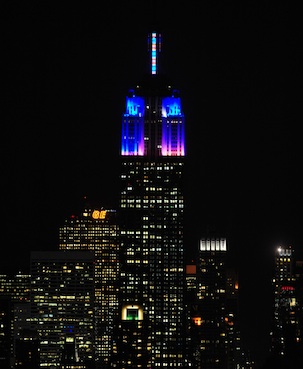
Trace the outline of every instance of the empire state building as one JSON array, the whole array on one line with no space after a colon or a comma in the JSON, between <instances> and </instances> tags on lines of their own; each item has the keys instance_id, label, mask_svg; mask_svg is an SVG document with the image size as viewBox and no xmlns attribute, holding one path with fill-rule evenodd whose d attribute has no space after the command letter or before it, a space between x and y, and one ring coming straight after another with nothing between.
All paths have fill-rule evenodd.
<instances>
[{"instance_id":1,"label":"empire state building","mask_svg":"<svg viewBox=\"0 0 303 369\"><path fill-rule=\"evenodd\" d=\"M113 367L126 368L154 368L158 367L181 368L189 366L184 353L185 344L184 259L184 195L183 191L185 148L185 122L179 91L175 89L166 77L159 72L159 55L161 51L161 35L157 33L150 33L148 39L150 62L150 72L127 94L125 112L122 119L121 142L121 186L119 212L120 216L121 255L120 292L120 309L117 327L117 339L114 343L114 354Z\"/></svg>"}]
</instances>

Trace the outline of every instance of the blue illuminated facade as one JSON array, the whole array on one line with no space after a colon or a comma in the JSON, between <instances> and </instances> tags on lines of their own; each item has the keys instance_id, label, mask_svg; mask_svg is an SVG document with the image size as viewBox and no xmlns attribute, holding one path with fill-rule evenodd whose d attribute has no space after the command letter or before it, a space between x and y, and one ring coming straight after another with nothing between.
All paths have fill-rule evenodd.
<instances>
[{"instance_id":1,"label":"blue illuminated facade","mask_svg":"<svg viewBox=\"0 0 303 369\"><path fill-rule=\"evenodd\" d=\"M180 97L169 96L162 98L161 113L160 117L158 118L162 124L162 130L158 133L162 136L160 150L159 152L161 156L185 156L185 135L184 116L181 109L181 101ZM149 110L149 105L145 105L145 101L143 97L133 95L133 96L126 98L126 111L123 117L122 128L121 151L121 155L129 155L142 156L147 154L144 143L145 141L149 141L148 130L144 137L145 117L145 109Z\"/></svg>"},{"instance_id":2,"label":"blue illuminated facade","mask_svg":"<svg viewBox=\"0 0 303 369\"><path fill-rule=\"evenodd\" d=\"M123 118L122 127L122 134L121 155L133 155L144 156L144 99L141 97L131 96L133 97L127 97L126 104L126 111Z\"/></svg>"}]
</instances>

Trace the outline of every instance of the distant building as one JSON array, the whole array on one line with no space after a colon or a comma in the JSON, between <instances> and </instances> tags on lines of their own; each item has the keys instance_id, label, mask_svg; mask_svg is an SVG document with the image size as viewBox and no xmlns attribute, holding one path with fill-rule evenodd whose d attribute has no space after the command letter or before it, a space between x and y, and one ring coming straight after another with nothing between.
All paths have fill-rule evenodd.
<instances>
[{"instance_id":1,"label":"distant building","mask_svg":"<svg viewBox=\"0 0 303 369\"><path fill-rule=\"evenodd\" d=\"M13 276L1 275L0 278L0 297L2 303L6 300L10 310L5 313L1 313L2 319L10 318L9 326L4 325L2 328L7 327L4 329L10 328L6 335L1 334L2 339L5 341L4 346L0 345L0 347L9 347L9 351L5 350L9 358L10 365L15 368L25 369L29 368L34 369L38 368L38 361L37 336L31 327L30 302L30 290L31 276L20 272Z\"/></svg>"},{"instance_id":2,"label":"distant building","mask_svg":"<svg viewBox=\"0 0 303 369\"><path fill-rule=\"evenodd\" d=\"M96 366L103 368L109 365L112 351L114 321L118 313L118 297L119 269L120 265L119 256L119 231L116 211L111 209L97 208L92 207L86 204L81 214L73 215L65 221L59 230L59 250L89 250L93 252L94 256L94 283L95 303L94 307L95 351L95 358Z\"/></svg>"},{"instance_id":3,"label":"distant building","mask_svg":"<svg viewBox=\"0 0 303 369\"><path fill-rule=\"evenodd\" d=\"M0 297L0 368L10 368L12 361L12 351L11 353L12 340L11 323L13 318L12 315L12 302L10 297L2 295Z\"/></svg>"},{"instance_id":4,"label":"distant building","mask_svg":"<svg viewBox=\"0 0 303 369\"><path fill-rule=\"evenodd\" d=\"M217 238L213 239L203 238L200 241L198 266L197 273L197 316L192 318L195 325L196 334L192 334L191 337L195 337L197 348L196 367L200 369L223 369L227 368L228 356L228 340L227 331L229 320L226 304L226 292L227 286L226 263L227 243L225 238Z\"/></svg>"},{"instance_id":5,"label":"distant building","mask_svg":"<svg viewBox=\"0 0 303 369\"><path fill-rule=\"evenodd\" d=\"M296 293L298 304L298 318L299 324L298 328L299 328L297 341L298 343L298 350L303 353L303 260L296 260L295 265L295 269L296 289Z\"/></svg>"},{"instance_id":6,"label":"distant building","mask_svg":"<svg viewBox=\"0 0 303 369\"><path fill-rule=\"evenodd\" d=\"M186 297L189 318L188 323L188 335L189 339L187 347L188 352L192 354L192 360L194 368L199 369L221 369L248 368L244 353L241 344L240 331L238 323L239 313L238 276L235 270L227 266L227 240L223 237L205 237L200 240L198 255L198 261L186 266Z\"/></svg>"},{"instance_id":7,"label":"distant building","mask_svg":"<svg viewBox=\"0 0 303 369\"><path fill-rule=\"evenodd\" d=\"M94 304L95 300L94 289L94 253L87 251L56 251L42 252L36 251L31 253L30 269L32 278L31 283L31 306L32 324L39 337L39 363L40 367L56 368L60 365L65 341L70 334L74 336L78 354L77 363L81 364L94 362Z\"/></svg>"},{"instance_id":8,"label":"distant building","mask_svg":"<svg viewBox=\"0 0 303 369\"><path fill-rule=\"evenodd\" d=\"M273 308L273 324L271 336L272 340L271 352L274 359L291 363L300 355L303 348L302 343L302 332L303 328L302 313L302 267L300 262L296 262L294 256L294 249L290 246L285 247L281 246L276 249L275 258L275 272L273 280L274 305Z\"/></svg>"},{"instance_id":9,"label":"distant building","mask_svg":"<svg viewBox=\"0 0 303 369\"><path fill-rule=\"evenodd\" d=\"M14 304L14 323L13 327L14 335L14 368L23 369L36 369L39 367L38 344L38 335L36 330L32 326L31 308L30 301L26 303L22 302Z\"/></svg>"},{"instance_id":10,"label":"distant building","mask_svg":"<svg viewBox=\"0 0 303 369\"><path fill-rule=\"evenodd\" d=\"M293 250L291 247L280 247L276 249L275 262L275 275L273 279L274 295L274 323L272 337L272 350L275 354L284 356L291 345L290 340L294 339L296 330L295 315L296 308L295 285Z\"/></svg>"}]
</instances>

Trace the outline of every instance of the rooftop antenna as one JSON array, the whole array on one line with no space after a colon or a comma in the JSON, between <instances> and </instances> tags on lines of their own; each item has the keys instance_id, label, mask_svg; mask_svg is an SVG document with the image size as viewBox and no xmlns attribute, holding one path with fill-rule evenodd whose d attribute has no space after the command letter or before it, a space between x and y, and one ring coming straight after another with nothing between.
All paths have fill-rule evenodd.
<instances>
[{"instance_id":1,"label":"rooftop antenna","mask_svg":"<svg viewBox=\"0 0 303 369\"><path fill-rule=\"evenodd\" d=\"M151 32L148 37L148 42L150 57L150 70L152 75L155 75L159 73L159 54L161 51L161 42L162 44L161 34L156 32Z\"/></svg>"},{"instance_id":2,"label":"rooftop antenna","mask_svg":"<svg viewBox=\"0 0 303 369\"><path fill-rule=\"evenodd\" d=\"M158 31L159 29L159 21L158 16L159 14L158 9L159 9L157 0L150 0L149 19L148 47L149 55L149 70L152 75L156 75L159 74L159 55L161 51L161 44L162 42L161 35Z\"/></svg>"}]
</instances>

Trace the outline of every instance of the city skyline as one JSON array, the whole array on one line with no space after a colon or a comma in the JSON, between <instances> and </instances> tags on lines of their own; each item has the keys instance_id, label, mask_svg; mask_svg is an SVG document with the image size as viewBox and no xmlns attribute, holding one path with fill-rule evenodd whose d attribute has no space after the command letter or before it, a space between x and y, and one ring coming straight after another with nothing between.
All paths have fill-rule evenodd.
<instances>
[{"instance_id":1,"label":"city skyline","mask_svg":"<svg viewBox=\"0 0 303 369\"><path fill-rule=\"evenodd\" d=\"M270 284L270 266L277 243L291 244L300 253L300 199L296 192L299 188L299 138L296 134L296 102L291 100L294 93L289 87L297 85L294 79L297 67L296 40L290 12L283 13L281 6L271 13L269 9L245 8L228 10L234 23L221 23L221 29L216 29L223 17L223 7L208 9L210 17L200 29L192 24L189 30L170 27L179 13L172 8L163 31L163 62L180 89L187 118L188 162L190 178L188 186L193 231L189 238L192 249L197 246L199 237L210 231L226 234L242 278L243 288L257 294ZM69 17L44 13L45 24L32 9L30 25L20 14L15 13L7 42L7 78L7 95L6 136L4 172L4 209L6 213L3 242L8 250L8 262L2 261L1 269L7 271L28 266L29 251L58 247L56 243L58 227L66 217L75 211L85 194L98 205L115 207L117 190L120 123L126 91L146 69L148 59L145 53L147 27L141 19L134 17L141 12L136 8L123 9L132 20L137 19L140 24L140 31L131 25L126 43L122 25L128 24L122 15L122 8L116 15L109 6L104 11L113 18L123 23L117 28L108 21L101 26L97 16L84 16L74 13ZM249 279L254 263L260 267L257 286ZM260 312L264 306L245 297ZM183 17L192 15L187 8ZM259 254L249 254L254 247ZM259 337L258 331L251 336ZM32 233L38 227L39 233ZM249 328L256 324L253 320Z\"/></svg>"}]
</instances>

